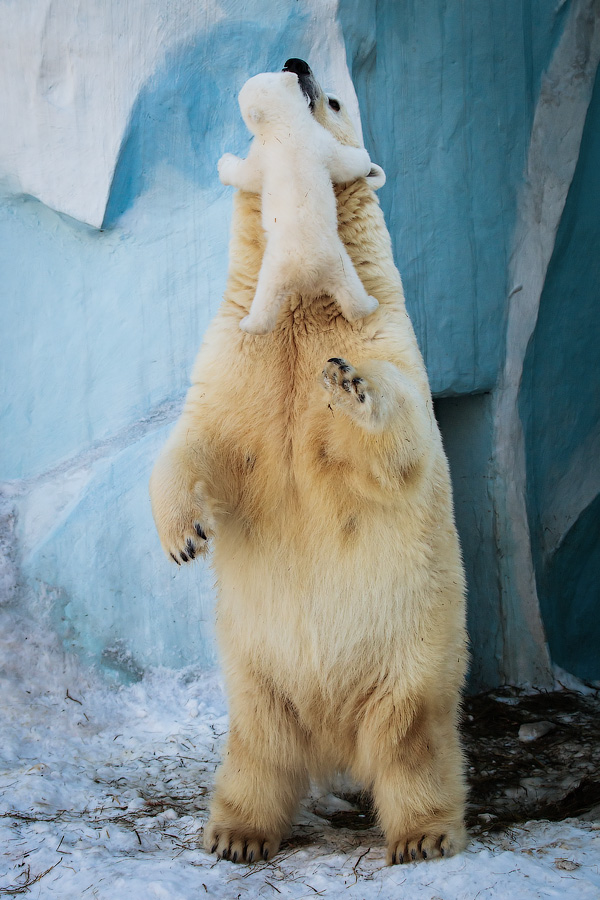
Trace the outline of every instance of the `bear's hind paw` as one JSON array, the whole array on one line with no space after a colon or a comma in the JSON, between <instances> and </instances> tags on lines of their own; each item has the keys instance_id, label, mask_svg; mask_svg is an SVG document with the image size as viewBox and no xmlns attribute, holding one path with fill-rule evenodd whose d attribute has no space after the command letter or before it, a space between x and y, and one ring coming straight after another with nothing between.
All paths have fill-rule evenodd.
<instances>
[{"instance_id":1,"label":"bear's hind paw","mask_svg":"<svg viewBox=\"0 0 600 900\"><path fill-rule=\"evenodd\" d=\"M455 829L448 829L441 833L434 832L422 834L417 834L388 842L386 861L388 865L402 864L415 861L451 856L464 849L466 842L466 832L463 827Z\"/></svg>"},{"instance_id":2,"label":"bear's hind paw","mask_svg":"<svg viewBox=\"0 0 600 900\"><path fill-rule=\"evenodd\" d=\"M216 854L218 858L240 863L258 863L270 859L277 853L280 843L280 837L274 834L269 836L250 833L250 829L236 828L225 826L221 827L216 823L209 822L205 829L203 844L207 852Z\"/></svg>"}]
</instances>

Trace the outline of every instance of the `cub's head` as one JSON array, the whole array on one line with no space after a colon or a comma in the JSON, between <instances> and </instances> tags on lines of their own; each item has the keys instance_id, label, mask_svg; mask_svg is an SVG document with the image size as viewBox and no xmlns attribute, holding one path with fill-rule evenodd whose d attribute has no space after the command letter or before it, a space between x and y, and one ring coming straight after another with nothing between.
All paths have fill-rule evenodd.
<instances>
[{"instance_id":1,"label":"cub's head","mask_svg":"<svg viewBox=\"0 0 600 900\"><path fill-rule=\"evenodd\" d=\"M307 96L300 88L298 75L288 70L276 73L261 73L250 78L244 85L239 94L238 100L244 122L253 134L266 134L272 128L284 123L287 127L301 124L303 117L310 116Z\"/></svg>"},{"instance_id":2,"label":"cub's head","mask_svg":"<svg viewBox=\"0 0 600 900\"><path fill-rule=\"evenodd\" d=\"M304 60L292 58L287 60L283 68L283 73L292 73L297 76L299 85L311 112L316 120L330 132L340 143L357 147L361 146L354 127L344 104L337 96L326 92L322 89L309 66ZM373 189L378 189L385 183L386 177L382 167L372 163L372 169L366 180Z\"/></svg>"}]
</instances>

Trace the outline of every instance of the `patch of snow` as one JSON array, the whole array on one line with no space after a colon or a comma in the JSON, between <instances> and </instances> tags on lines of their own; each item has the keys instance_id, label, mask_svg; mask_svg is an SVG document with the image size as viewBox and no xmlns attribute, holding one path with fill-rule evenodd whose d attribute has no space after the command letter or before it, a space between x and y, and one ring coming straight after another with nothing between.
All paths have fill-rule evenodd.
<instances>
[{"instance_id":1,"label":"patch of snow","mask_svg":"<svg viewBox=\"0 0 600 900\"><path fill-rule=\"evenodd\" d=\"M386 868L382 836L373 828L356 831L332 828L323 814L349 809L350 803L324 791L305 801L290 838L274 860L252 867L217 860L203 851L199 842L227 726L226 700L218 671L154 669L133 686L111 686L60 649L46 629L18 618L15 609L0 609L0 700L2 731L0 746L0 892L14 892L28 884L32 898L95 898L99 900L188 900L192 897L241 898L278 897L296 900L317 896L366 900L391 897L430 900L517 897L521 900L558 895L584 900L598 897L600 889L600 823L571 820L560 823L536 822L473 841L465 852L451 859Z\"/></svg>"}]
</instances>

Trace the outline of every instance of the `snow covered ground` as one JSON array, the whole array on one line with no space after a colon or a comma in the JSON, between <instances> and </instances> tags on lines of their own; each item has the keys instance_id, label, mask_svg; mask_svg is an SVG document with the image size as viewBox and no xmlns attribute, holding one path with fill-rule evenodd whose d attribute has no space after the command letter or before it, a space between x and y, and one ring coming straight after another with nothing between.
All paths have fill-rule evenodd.
<instances>
[{"instance_id":1,"label":"snow covered ground","mask_svg":"<svg viewBox=\"0 0 600 900\"><path fill-rule=\"evenodd\" d=\"M355 830L332 828L328 817L334 809L349 805L331 795L307 799L289 840L275 860L250 868L210 857L198 845L215 771L227 726L226 704L219 675L215 672L155 670L130 686L108 685L56 647L49 628L18 621L13 611L3 610L0 623L0 894L107 900L189 900L206 896L233 900L258 897L289 898L409 898L413 900L570 897L580 900L600 897L600 823L575 820L558 823L530 823L506 833L473 840L465 853L451 859L386 868L382 839L375 829Z\"/></svg>"}]
</instances>

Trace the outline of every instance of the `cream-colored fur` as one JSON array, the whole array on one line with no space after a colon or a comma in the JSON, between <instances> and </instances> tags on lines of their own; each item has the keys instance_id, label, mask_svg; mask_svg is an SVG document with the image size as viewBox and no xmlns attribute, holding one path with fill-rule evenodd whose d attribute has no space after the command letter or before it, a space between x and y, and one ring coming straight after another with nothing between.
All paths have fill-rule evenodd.
<instances>
[{"instance_id":1,"label":"cream-colored fur","mask_svg":"<svg viewBox=\"0 0 600 900\"><path fill-rule=\"evenodd\" d=\"M295 73L285 72L256 74L245 83L239 95L239 105L245 123L255 136L246 160L227 153L219 160L219 173L222 183L262 194L262 221L267 239L255 295L249 314L240 321L241 330L254 334L267 334L275 327L280 309L292 293L300 292L306 297L325 292L337 300L345 317L351 321L367 316L377 308L378 300L368 295L338 234L336 202L332 184L353 181L370 173L372 163L366 150L341 144L312 115Z\"/></svg>"},{"instance_id":2,"label":"cream-colored fur","mask_svg":"<svg viewBox=\"0 0 600 900\"><path fill-rule=\"evenodd\" d=\"M153 511L163 547L177 561L189 561L212 540L218 588L217 628L229 693L230 732L204 837L206 849L233 860L255 861L275 854L311 777L347 769L372 792L392 863L453 853L465 846L463 764L457 731L459 697L466 665L464 585L447 465L434 415L425 370L405 308L401 280L393 262L389 236L375 195L364 179L336 189L340 236L368 293L377 297L380 305L368 319L350 323L329 294L291 296L282 308L275 332L260 338L239 331L254 297L265 243L259 195L239 191L235 197L228 283L224 300L199 353L183 413L155 467L151 482ZM339 141L358 144L345 110L334 112L320 91L313 114Z\"/></svg>"}]
</instances>

